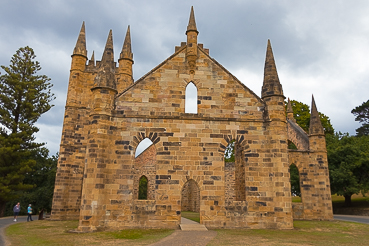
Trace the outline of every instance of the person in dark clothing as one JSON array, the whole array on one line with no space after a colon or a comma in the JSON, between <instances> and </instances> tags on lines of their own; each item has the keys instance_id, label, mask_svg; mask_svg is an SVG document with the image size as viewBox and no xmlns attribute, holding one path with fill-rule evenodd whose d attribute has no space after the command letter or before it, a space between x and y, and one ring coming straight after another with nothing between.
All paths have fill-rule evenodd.
<instances>
[{"instance_id":1,"label":"person in dark clothing","mask_svg":"<svg viewBox=\"0 0 369 246\"><path fill-rule=\"evenodd\" d=\"M20 209L20 203L19 202L14 206L13 210L14 216L14 220L16 223L17 219L18 215L19 215Z\"/></svg>"}]
</instances>

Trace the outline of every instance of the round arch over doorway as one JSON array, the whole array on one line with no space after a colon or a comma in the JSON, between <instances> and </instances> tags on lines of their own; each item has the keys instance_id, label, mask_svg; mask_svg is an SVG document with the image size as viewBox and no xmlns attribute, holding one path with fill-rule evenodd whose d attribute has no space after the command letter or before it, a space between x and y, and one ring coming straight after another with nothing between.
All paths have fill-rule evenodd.
<instances>
[{"instance_id":1,"label":"round arch over doorway","mask_svg":"<svg viewBox=\"0 0 369 246\"><path fill-rule=\"evenodd\" d=\"M200 190L198 184L193 179L189 179L183 186L181 193L181 211L188 211L200 213Z\"/></svg>"}]
</instances>

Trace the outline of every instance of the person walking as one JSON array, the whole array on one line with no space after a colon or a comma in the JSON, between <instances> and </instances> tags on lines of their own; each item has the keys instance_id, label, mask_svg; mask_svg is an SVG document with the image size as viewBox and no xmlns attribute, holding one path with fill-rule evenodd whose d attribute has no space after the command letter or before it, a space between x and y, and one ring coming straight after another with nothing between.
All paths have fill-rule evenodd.
<instances>
[{"instance_id":1,"label":"person walking","mask_svg":"<svg viewBox=\"0 0 369 246\"><path fill-rule=\"evenodd\" d=\"M14 220L16 223L17 219L18 215L19 215L20 209L20 203L19 202L14 206L13 210L14 216Z\"/></svg>"},{"instance_id":2,"label":"person walking","mask_svg":"<svg viewBox=\"0 0 369 246\"><path fill-rule=\"evenodd\" d=\"M33 221L32 218L32 208L30 203L27 209L28 211L27 223L28 222L30 221L28 220Z\"/></svg>"}]
</instances>

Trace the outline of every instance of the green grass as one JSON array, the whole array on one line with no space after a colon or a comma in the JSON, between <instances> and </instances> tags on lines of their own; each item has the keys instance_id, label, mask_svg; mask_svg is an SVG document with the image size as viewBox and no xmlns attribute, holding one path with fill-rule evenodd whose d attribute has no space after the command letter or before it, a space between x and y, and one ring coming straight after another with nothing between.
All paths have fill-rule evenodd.
<instances>
[{"instance_id":1,"label":"green grass","mask_svg":"<svg viewBox=\"0 0 369 246\"><path fill-rule=\"evenodd\" d=\"M293 196L292 198L292 202L300 203L301 201L301 197L297 196Z\"/></svg>"},{"instance_id":2,"label":"green grass","mask_svg":"<svg viewBox=\"0 0 369 246\"><path fill-rule=\"evenodd\" d=\"M181 214L182 217L192 220L196 222L200 223L200 217L199 213L195 212L187 211L182 211Z\"/></svg>"},{"instance_id":3,"label":"green grass","mask_svg":"<svg viewBox=\"0 0 369 246\"><path fill-rule=\"evenodd\" d=\"M27 246L40 245L61 245L65 246L74 245L143 245L147 245L156 242L165 237L170 235L175 230L163 229L145 229L113 231L76 234L78 233L71 233L68 231L76 229L78 225L78 221L55 221L39 220L29 223L19 223L9 226L6 230L6 235L11 243L11 245Z\"/></svg>"},{"instance_id":4,"label":"green grass","mask_svg":"<svg viewBox=\"0 0 369 246\"><path fill-rule=\"evenodd\" d=\"M272 230L260 229L254 230L248 229L226 230L216 230L218 234L208 245L212 246L219 245L300 245L367 245L369 241L369 234L367 233L369 229L369 225L363 224L339 221L294 221L294 230Z\"/></svg>"},{"instance_id":5,"label":"green grass","mask_svg":"<svg viewBox=\"0 0 369 246\"><path fill-rule=\"evenodd\" d=\"M294 221L294 229L290 230L253 229L223 229L217 230L217 236L207 244L211 246L228 245L318 245L326 246L329 245L368 245L369 239L369 225L342 221ZM77 234L67 232L78 227L78 221L47 221L43 220L29 223L20 223L14 224L6 229L6 233L12 245L26 246L39 245L120 245L149 245L171 234L174 230L157 229L159 230L147 230L141 229ZM195 213L184 213L194 215Z\"/></svg>"}]
</instances>

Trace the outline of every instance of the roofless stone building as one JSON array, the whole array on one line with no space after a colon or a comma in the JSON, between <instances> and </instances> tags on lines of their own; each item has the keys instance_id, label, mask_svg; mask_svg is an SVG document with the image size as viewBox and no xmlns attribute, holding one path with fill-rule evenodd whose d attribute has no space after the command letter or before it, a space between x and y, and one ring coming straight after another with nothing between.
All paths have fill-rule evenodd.
<instances>
[{"instance_id":1,"label":"roofless stone building","mask_svg":"<svg viewBox=\"0 0 369 246\"><path fill-rule=\"evenodd\" d=\"M132 228L176 228L180 224L181 210L200 211L201 223L210 228L268 228L289 229L293 227L293 208L291 199L289 165L294 164L299 168L302 198L302 204L296 206L295 217L302 219L329 220L333 218L324 131L313 98L309 134L305 133L295 122L290 104L286 116L284 104L285 97L278 76L270 42L267 45L264 76L260 98L208 54L209 50L197 42L198 32L192 8L186 33L187 41L175 48L175 53L138 80L134 82L132 72L133 59L129 26L117 64L114 60L112 31L110 31L101 61L95 61L94 55L88 60L86 46L84 22L73 52L65 113L51 217L56 220L79 219L79 231ZM233 141L235 146L235 163L224 162L225 149ZM187 89L195 87L197 102L188 114L189 93ZM135 156L138 145L147 138L153 144L140 155ZM293 142L299 150L288 150L288 141ZM147 181L146 190L139 185L140 181Z\"/></svg>"}]
</instances>

